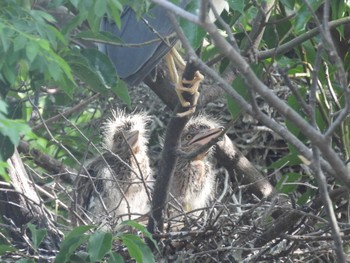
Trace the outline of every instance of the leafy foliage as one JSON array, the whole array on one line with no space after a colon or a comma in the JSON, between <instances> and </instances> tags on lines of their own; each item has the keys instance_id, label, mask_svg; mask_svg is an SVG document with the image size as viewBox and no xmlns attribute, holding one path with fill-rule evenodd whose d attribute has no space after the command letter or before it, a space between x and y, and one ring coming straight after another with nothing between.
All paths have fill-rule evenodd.
<instances>
[{"instance_id":1,"label":"leafy foliage","mask_svg":"<svg viewBox=\"0 0 350 263\"><path fill-rule=\"evenodd\" d=\"M107 258L109 262L124 262L123 258L113 247L113 242L121 241L128 249L129 255L137 261L135 262L155 262L153 254L149 248L140 237L134 234L122 233L118 233L115 237L110 233L99 231L95 231L91 233L87 232L94 228L91 226L80 226L67 233L61 245L61 249L55 259L55 263L74 262L99 262ZM129 221L122 224L133 226L137 229L142 229L141 233L150 238L154 242L155 242L149 232L140 225L133 221ZM82 250L77 251L77 248L87 243L85 254Z\"/></svg>"},{"instance_id":2,"label":"leafy foliage","mask_svg":"<svg viewBox=\"0 0 350 263\"><path fill-rule=\"evenodd\" d=\"M97 43L126 44L113 35L99 31L100 21L105 15L119 26L124 4L130 5L140 18L153 5L148 1L107 0L103 1L81 0L54 0L41 7L37 1L24 1L2 0L0 11L0 107L0 174L5 186L10 182L7 172L7 162L22 139L28 142L30 147L54 159L73 170L81 171L84 161L98 152L100 128L107 112L115 106L134 108L135 102L144 101L140 94L132 90L115 73L115 67L108 57L97 49ZM346 89L339 80L339 64L349 74L350 65L349 34L349 22L338 22L349 17L350 6L348 1L330 1L329 21L340 23L330 31L335 47L326 42L320 33L310 34L324 21L323 1L282 0L276 1L256 1L228 0L229 8L220 15L224 22L216 21L216 25L227 41L249 62L256 78L262 80L266 87L285 102L286 107L310 124L310 128L325 134L348 105ZM276 111L274 107L255 91L249 88L245 72L237 75L237 66L232 64L202 27L191 22L179 19L182 28L191 46L195 49L202 47L201 58L223 77L228 71L236 77L228 83L236 95L226 94L226 109L237 122L232 138L240 145L246 145L245 155L264 171L271 172L270 179L279 193L290 196L297 206L311 206L319 195L317 180L309 167L310 162L295 144L276 135L284 129L298 140L298 144L312 150L313 144L299 125ZM155 262L154 255L139 235L124 233L111 234L97 231L91 226L81 226L67 232L55 257L55 262L97 262L123 262L124 258L115 247L118 242L127 248L129 256L139 262ZM58 175L30 157L24 160L33 180L44 189L41 193L46 208L56 215L59 223L70 229L67 209L62 205L70 200L71 184L57 185ZM350 119L348 114L328 138L328 142L344 164L350 161ZM268 133L258 132L249 138L249 132L264 125L260 120L248 121L238 98L247 103L254 110L258 110L283 127ZM28 224L33 249L38 251L49 232L32 224ZM142 226L132 220L121 224L135 229L157 246L150 233ZM259 25L252 24L265 4L271 7L265 22ZM0 247L0 255L16 253L17 248L5 241ZM327 181L328 189L337 190L345 183L328 176ZM197 1L192 1L186 10L195 14L198 10ZM338 221L347 222L349 215L343 212L338 212ZM258 30L263 32L256 47L252 43ZM314 213L324 220L328 218L321 208ZM342 210L345 200L334 202L334 207ZM336 62L331 52L337 52L341 60ZM311 225L310 229L323 230L328 228ZM45 193L45 186L54 192L54 196ZM315 121L312 128L312 114L310 110L314 110ZM98 99L81 104L94 97L98 94ZM35 262L29 258L17 262ZM63 13L56 14L62 7ZM317 92L312 91L315 84ZM233 35L228 34L227 27Z\"/></svg>"}]
</instances>

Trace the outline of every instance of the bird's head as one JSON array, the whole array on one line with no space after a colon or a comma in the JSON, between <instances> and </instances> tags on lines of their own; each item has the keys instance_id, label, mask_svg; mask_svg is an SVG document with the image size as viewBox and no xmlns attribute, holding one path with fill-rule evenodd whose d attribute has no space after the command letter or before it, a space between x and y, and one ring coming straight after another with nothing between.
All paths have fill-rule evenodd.
<instances>
[{"instance_id":1,"label":"bird's head","mask_svg":"<svg viewBox=\"0 0 350 263\"><path fill-rule=\"evenodd\" d=\"M219 137L222 130L219 124L212 120L208 118L208 116L201 115L196 117L191 118L184 129L181 138L181 150L185 152L191 152L195 150L199 147L206 144L215 138ZM198 160L202 160L210 152L207 151L199 154L193 159Z\"/></svg>"},{"instance_id":2,"label":"bird's head","mask_svg":"<svg viewBox=\"0 0 350 263\"><path fill-rule=\"evenodd\" d=\"M104 147L109 150L117 154L128 153L130 148L134 154L141 152L146 151L146 147L148 139L148 134L146 126L150 119L144 112L127 114L124 112L126 111L118 110L112 112L112 117L105 122L104 129Z\"/></svg>"}]
</instances>

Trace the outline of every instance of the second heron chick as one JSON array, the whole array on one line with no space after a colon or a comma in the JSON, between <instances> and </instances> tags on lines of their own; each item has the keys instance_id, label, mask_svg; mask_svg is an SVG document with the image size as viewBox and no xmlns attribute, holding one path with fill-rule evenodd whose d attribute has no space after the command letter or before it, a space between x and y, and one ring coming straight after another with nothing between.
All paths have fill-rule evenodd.
<instances>
[{"instance_id":1,"label":"second heron chick","mask_svg":"<svg viewBox=\"0 0 350 263\"><path fill-rule=\"evenodd\" d=\"M122 220L133 219L148 212L150 208L150 191L153 181L153 173L150 167L147 147L148 139L148 133L146 127L149 118L145 113L129 114L119 110L105 123L104 130L104 146L106 150L102 155L92 160L87 167L90 176L79 177L76 182L76 201L78 214L84 219L90 219L91 223L105 224L113 226Z\"/></svg>"},{"instance_id":2,"label":"second heron chick","mask_svg":"<svg viewBox=\"0 0 350 263\"><path fill-rule=\"evenodd\" d=\"M213 197L213 194L215 182L215 173L213 169L213 164L208 160L213 148L212 146L209 150L198 154L192 158L180 157L177 163L175 172L170 185L170 204L185 212L206 207ZM222 129L215 121L209 119L208 116L201 115L196 117L191 118L184 129L181 138L181 143L180 148L182 152L189 153L195 151L201 146L206 144L214 138L218 138L220 136Z\"/></svg>"}]
</instances>

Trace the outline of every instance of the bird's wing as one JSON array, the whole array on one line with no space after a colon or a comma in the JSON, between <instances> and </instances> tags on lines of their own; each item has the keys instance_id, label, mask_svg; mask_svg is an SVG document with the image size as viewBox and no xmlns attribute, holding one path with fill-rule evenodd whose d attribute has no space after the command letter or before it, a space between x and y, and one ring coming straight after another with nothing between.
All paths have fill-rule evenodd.
<instances>
[{"instance_id":1,"label":"bird's wing","mask_svg":"<svg viewBox=\"0 0 350 263\"><path fill-rule=\"evenodd\" d=\"M98 170L101 168L97 166L99 165L97 164L101 163L101 158L96 158L95 160L90 163L87 167L88 172L91 177L91 179L84 174L84 175L78 177L75 182L76 195L76 199L77 205L86 210L89 207L90 201L92 197L97 195L97 194L94 189L96 189L100 194L103 190L103 181L101 180L93 180L98 177Z\"/></svg>"},{"instance_id":2,"label":"bird's wing","mask_svg":"<svg viewBox=\"0 0 350 263\"><path fill-rule=\"evenodd\" d=\"M106 18L102 19L101 30L111 33L123 40L125 44L138 44L141 46L135 47L124 47L109 45L100 45L100 50L106 53L108 57L112 60L116 68L118 75L130 85L133 86L138 84L152 71L162 58L168 53L170 49L175 43L176 40L173 36L170 40L166 38L174 33L174 29L164 9L160 6L156 6L150 10L149 14L145 15L144 19L148 21L149 26L141 19L138 20L134 11L130 8L125 9L120 20L122 24L120 30L115 23L111 22ZM160 35L163 39L167 39L170 43L164 43L159 36ZM157 33L152 32L152 27ZM152 42L147 44L142 44L146 42ZM158 40L155 42L152 40Z\"/></svg>"}]
</instances>

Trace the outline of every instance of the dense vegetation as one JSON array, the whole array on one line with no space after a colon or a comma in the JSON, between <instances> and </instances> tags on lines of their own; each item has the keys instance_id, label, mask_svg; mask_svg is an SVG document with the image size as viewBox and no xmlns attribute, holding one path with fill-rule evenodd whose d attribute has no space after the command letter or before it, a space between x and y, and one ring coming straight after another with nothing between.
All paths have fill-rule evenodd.
<instances>
[{"instance_id":1,"label":"dense vegetation","mask_svg":"<svg viewBox=\"0 0 350 263\"><path fill-rule=\"evenodd\" d=\"M106 15L119 25L122 8L127 2L140 17L156 4L164 5L171 13L176 12L175 5L166 1L80 0L2 0L0 11L0 213L0 256L2 260L25 262L43 261L72 262L86 261L121 262L131 257L140 262L151 262L161 258L184 260L239 262L265 261L288 262L332 262L349 260L349 247L350 131L349 121L350 103L349 75L350 63L350 6L348 1L309 1L299 0L259 1L228 0L228 7L214 24L203 21L195 12L207 12L194 4L188 6L188 12L176 13L180 27L177 32L182 45L181 53L199 69L206 79L202 86L198 109L214 117L220 117L222 123L227 129L227 140L234 142L230 150L219 144L215 156L217 163L217 201L208 209L209 219L199 227L191 225L182 232L165 231L151 235L144 226L133 221L125 222L115 234L96 231L94 226L72 227L69 222L69 204L71 200L72 178L81 172L86 160L97 155L101 140L100 127L113 108L124 108L131 113L136 108L145 110L155 118L150 128L152 134L150 144L155 170L160 162L161 140L173 109L175 96L166 96L174 91L158 85L170 82L161 63L158 69L161 82L145 81L147 85L130 88L116 75L114 66L107 56L97 50L97 43L125 44L113 36L99 31L100 20ZM153 253L143 238L148 237L152 244L159 241ZM243 165L234 158L244 156L249 160ZM200 57L194 52L201 48Z\"/></svg>"}]
</instances>

